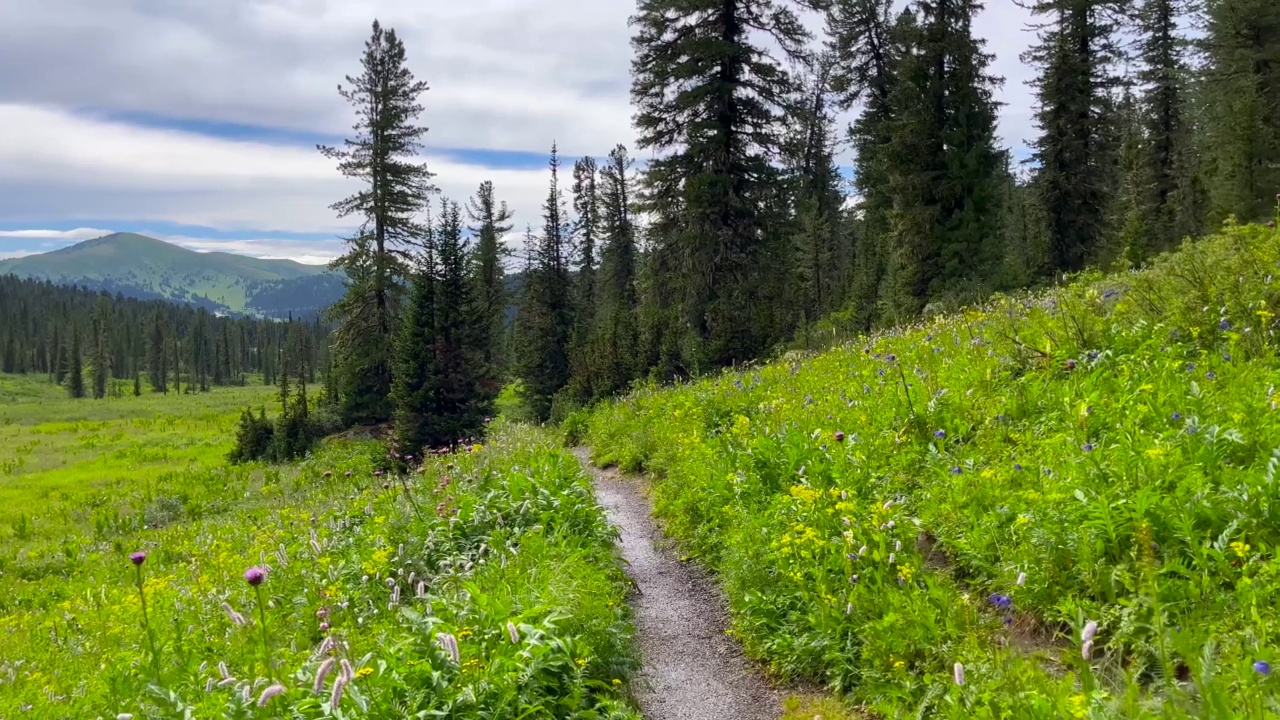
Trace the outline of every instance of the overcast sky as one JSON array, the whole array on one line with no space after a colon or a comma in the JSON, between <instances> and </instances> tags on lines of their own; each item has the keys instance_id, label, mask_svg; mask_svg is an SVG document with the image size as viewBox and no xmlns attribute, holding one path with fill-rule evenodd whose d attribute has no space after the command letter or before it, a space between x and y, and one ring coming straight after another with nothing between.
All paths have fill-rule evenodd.
<instances>
[{"instance_id":1,"label":"overcast sky","mask_svg":"<svg viewBox=\"0 0 1280 720\"><path fill-rule=\"evenodd\" d=\"M546 187L545 156L554 140L565 156L602 155L618 142L633 144L628 97L631 0L0 0L0 257L47 250L116 230L141 232L194 247L323 263L341 246L334 238L350 227L327 208L350 188L314 147L316 142L337 143L352 123L351 112L335 91L343 77L354 72L373 17L396 29L405 42L411 69L432 88L424 97L429 164L443 193L461 202L486 178L515 210L517 223L538 225L538 207ZM1031 136L1029 72L1017 58L1029 41L1026 13L1010 0L990 0L976 27L997 57L994 71L1005 78L1001 130L1005 143L1020 153Z\"/></svg>"}]
</instances>

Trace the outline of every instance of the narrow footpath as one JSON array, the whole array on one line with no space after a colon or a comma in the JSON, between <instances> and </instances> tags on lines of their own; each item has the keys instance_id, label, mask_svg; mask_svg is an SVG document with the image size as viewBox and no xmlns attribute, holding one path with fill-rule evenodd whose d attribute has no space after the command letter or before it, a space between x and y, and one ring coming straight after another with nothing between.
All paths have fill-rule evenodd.
<instances>
[{"instance_id":1,"label":"narrow footpath","mask_svg":"<svg viewBox=\"0 0 1280 720\"><path fill-rule=\"evenodd\" d=\"M726 635L727 615L725 600L708 575L692 563L682 563L665 541L651 514L651 506L636 482L629 482L614 469L593 468L585 447L574 451L593 478L597 499L607 511L610 521L620 529L620 549L629 574L636 586L631 599L642 665L636 684L636 698L646 720L776 720L781 713L781 695L744 657L736 643Z\"/></svg>"}]
</instances>

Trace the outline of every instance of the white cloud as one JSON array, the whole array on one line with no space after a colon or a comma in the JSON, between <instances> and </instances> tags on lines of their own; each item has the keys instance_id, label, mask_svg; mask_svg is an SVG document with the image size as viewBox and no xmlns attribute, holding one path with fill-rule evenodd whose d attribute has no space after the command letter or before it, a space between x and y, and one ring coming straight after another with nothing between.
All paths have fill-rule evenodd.
<instances>
[{"instance_id":1,"label":"white cloud","mask_svg":"<svg viewBox=\"0 0 1280 720\"><path fill-rule=\"evenodd\" d=\"M355 187L336 172L333 163L309 148L222 139L189 132L150 129L78 116L61 110L20 105L0 105L0 171L0 219L34 222L52 217L90 217L106 220L160 221L226 230L286 231L341 234L351 228L350 221L337 219L327 205L349 193ZM444 195L462 203L486 179L494 181L500 199L506 200L517 213L517 221L535 223L546 186L544 170L493 169L428 155L426 159Z\"/></svg>"},{"instance_id":2,"label":"white cloud","mask_svg":"<svg viewBox=\"0 0 1280 720\"><path fill-rule=\"evenodd\" d=\"M35 239L49 239L75 241L91 239L108 234L113 231L91 228L77 228L70 230L58 230L36 229L22 230L0 231L0 238Z\"/></svg>"}]
</instances>

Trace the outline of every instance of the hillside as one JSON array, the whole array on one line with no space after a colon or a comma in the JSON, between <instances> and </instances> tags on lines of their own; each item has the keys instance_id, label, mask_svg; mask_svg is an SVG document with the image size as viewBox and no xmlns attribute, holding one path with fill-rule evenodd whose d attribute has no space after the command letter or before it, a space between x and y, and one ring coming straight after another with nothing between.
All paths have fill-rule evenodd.
<instances>
[{"instance_id":1,"label":"hillside","mask_svg":"<svg viewBox=\"0 0 1280 720\"><path fill-rule=\"evenodd\" d=\"M1269 674L1280 656L1276 632L1280 495L1280 368L1277 317L1280 232L1256 226L1235 227L1157 259L1144 272L1086 276L1048 293L998 297L985 305L850 342L828 352L670 388L642 389L569 426L592 446L596 462L652 471L656 511L685 550L718 571L732 606L735 637L782 676L822 681L883 717L988 718L1276 718L1280 698Z\"/></svg>"},{"instance_id":2,"label":"hillside","mask_svg":"<svg viewBox=\"0 0 1280 720\"><path fill-rule=\"evenodd\" d=\"M344 285L340 276L321 266L306 265L288 260L266 260L220 252L200 253L135 233L116 233L47 253L0 261L0 275L8 274L109 291L141 299L163 299L185 302L217 311L273 316L314 314L340 297Z\"/></svg>"}]
</instances>

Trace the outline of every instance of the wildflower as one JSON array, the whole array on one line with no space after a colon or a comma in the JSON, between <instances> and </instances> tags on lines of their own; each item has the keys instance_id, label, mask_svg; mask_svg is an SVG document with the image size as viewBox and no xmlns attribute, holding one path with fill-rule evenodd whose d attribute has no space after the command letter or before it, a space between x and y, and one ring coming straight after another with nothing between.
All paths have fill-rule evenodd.
<instances>
[{"instance_id":1,"label":"wildflower","mask_svg":"<svg viewBox=\"0 0 1280 720\"><path fill-rule=\"evenodd\" d=\"M895 540L895 551L901 551L901 548L902 544L900 540Z\"/></svg>"},{"instance_id":2,"label":"wildflower","mask_svg":"<svg viewBox=\"0 0 1280 720\"><path fill-rule=\"evenodd\" d=\"M328 610L324 607L320 607L316 612L316 617L319 619L325 619L328 615Z\"/></svg>"},{"instance_id":3,"label":"wildflower","mask_svg":"<svg viewBox=\"0 0 1280 720\"><path fill-rule=\"evenodd\" d=\"M336 663L336 658L327 658L318 668L314 685L314 690L319 693L323 690L327 676L331 671Z\"/></svg>"},{"instance_id":4,"label":"wildflower","mask_svg":"<svg viewBox=\"0 0 1280 720\"><path fill-rule=\"evenodd\" d=\"M1271 667L1268 661L1262 660L1255 660L1252 666L1255 672L1261 675L1266 676L1271 673Z\"/></svg>"},{"instance_id":5,"label":"wildflower","mask_svg":"<svg viewBox=\"0 0 1280 720\"><path fill-rule=\"evenodd\" d=\"M323 472L323 477L328 478L332 477L332 471L327 470Z\"/></svg>"},{"instance_id":6,"label":"wildflower","mask_svg":"<svg viewBox=\"0 0 1280 720\"><path fill-rule=\"evenodd\" d=\"M1074 358L1066 360L1065 367L1069 371L1075 369L1077 365L1077 361Z\"/></svg>"},{"instance_id":7,"label":"wildflower","mask_svg":"<svg viewBox=\"0 0 1280 720\"><path fill-rule=\"evenodd\" d=\"M142 551L131 553L130 557L130 561L136 566L140 566L145 562L147 555L146 553Z\"/></svg>"},{"instance_id":8,"label":"wildflower","mask_svg":"<svg viewBox=\"0 0 1280 720\"><path fill-rule=\"evenodd\" d=\"M455 663L459 662L460 655L456 638L452 635L448 633L437 633L437 640L450 656Z\"/></svg>"},{"instance_id":9,"label":"wildflower","mask_svg":"<svg viewBox=\"0 0 1280 720\"><path fill-rule=\"evenodd\" d=\"M961 662L956 662L953 667L953 681L958 686L963 686L965 683L965 669Z\"/></svg>"},{"instance_id":10,"label":"wildflower","mask_svg":"<svg viewBox=\"0 0 1280 720\"><path fill-rule=\"evenodd\" d=\"M226 677L217 683L217 687L224 687L232 684L236 682L236 679L233 677Z\"/></svg>"},{"instance_id":11,"label":"wildflower","mask_svg":"<svg viewBox=\"0 0 1280 720\"><path fill-rule=\"evenodd\" d=\"M835 431L833 437L836 442L843 442L845 438L845 434L841 431Z\"/></svg>"},{"instance_id":12,"label":"wildflower","mask_svg":"<svg viewBox=\"0 0 1280 720\"><path fill-rule=\"evenodd\" d=\"M506 625L507 632L510 639L513 644L519 643L519 635L517 627L512 622L508 621Z\"/></svg>"},{"instance_id":13,"label":"wildflower","mask_svg":"<svg viewBox=\"0 0 1280 720\"><path fill-rule=\"evenodd\" d=\"M857 554L859 558L860 557L866 553L868 549L867 545L862 545L864 546L861 546Z\"/></svg>"},{"instance_id":14,"label":"wildflower","mask_svg":"<svg viewBox=\"0 0 1280 720\"><path fill-rule=\"evenodd\" d=\"M1220 319L1219 326L1218 324L1219 329L1224 331L1229 330L1231 326L1230 321L1226 318Z\"/></svg>"},{"instance_id":15,"label":"wildflower","mask_svg":"<svg viewBox=\"0 0 1280 720\"><path fill-rule=\"evenodd\" d=\"M361 667L355 674L355 678L365 678L373 674L374 670L369 667Z\"/></svg>"},{"instance_id":16,"label":"wildflower","mask_svg":"<svg viewBox=\"0 0 1280 720\"><path fill-rule=\"evenodd\" d=\"M330 708L336 708L340 703L345 685L348 682L346 678L340 675L335 681L333 687L330 700Z\"/></svg>"},{"instance_id":17,"label":"wildflower","mask_svg":"<svg viewBox=\"0 0 1280 720\"><path fill-rule=\"evenodd\" d=\"M341 675L345 680L349 681L355 678L355 672L349 661L345 658L340 661L341 671Z\"/></svg>"},{"instance_id":18,"label":"wildflower","mask_svg":"<svg viewBox=\"0 0 1280 720\"><path fill-rule=\"evenodd\" d=\"M245 581L252 586L257 587L262 583L266 576L266 572L260 567L254 566L245 571L244 576Z\"/></svg>"},{"instance_id":19,"label":"wildflower","mask_svg":"<svg viewBox=\"0 0 1280 720\"><path fill-rule=\"evenodd\" d=\"M116 720L133 720L133 715L129 713L120 713L116 716Z\"/></svg>"},{"instance_id":20,"label":"wildflower","mask_svg":"<svg viewBox=\"0 0 1280 720\"><path fill-rule=\"evenodd\" d=\"M1087 622L1082 631L1081 638L1082 642L1089 642L1093 640L1096 635L1098 627L1097 622L1091 620Z\"/></svg>"},{"instance_id":21,"label":"wildflower","mask_svg":"<svg viewBox=\"0 0 1280 720\"><path fill-rule=\"evenodd\" d=\"M326 636L317 650L317 655L322 656L328 652L332 651L335 647L334 639L330 636Z\"/></svg>"},{"instance_id":22,"label":"wildflower","mask_svg":"<svg viewBox=\"0 0 1280 720\"><path fill-rule=\"evenodd\" d=\"M283 693L285 689L281 684L274 684L264 689L259 697L257 703L259 707L265 707L272 698Z\"/></svg>"},{"instance_id":23,"label":"wildflower","mask_svg":"<svg viewBox=\"0 0 1280 720\"><path fill-rule=\"evenodd\" d=\"M376 477L380 477L384 474L382 470L375 470L373 474Z\"/></svg>"},{"instance_id":24,"label":"wildflower","mask_svg":"<svg viewBox=\"0 0 1280 720\"><path fill-rule=\"evenodd\" d=\"M896 557L896 553L889 553L888 562L889 565L893 565L895 563Z\"/></svg>"},{"instance_id":25,"label":"wildflower","mask_svg":"<svg viewBox=\"0 0 1280 720\"><path fill-rule=\"evenodd\" d=\"M946 437L946 433L943 429L939 429L934 431L934 436L939 439L943 439Z\"/></svg>"},{"instance_id":26,"label":"wildflower","mask_svg":"<svg viewBox=\"0 0 1280 720\"><path fill-rule=\"evenodd\" d=\"M1216 379L1216 374L1214 371L1210 371L1206 373L1206 378L1210 380Z\"/></svg>"},{"instance_id":27,"label":"wildflower","mask_svg":"<svg viewBox=\"0 0 1280 720\"><path fill-rule=\"evenodd\" d=\"M1187 363L1185 367L1185 368L1187 372L1191 372L1195 370L1197 366L1193 363Z\"/></svg>"},{"instance_id":28,"label":"wildflower","mask_svg":"<svg viewBox=\"0 0 1280 720\"><path fill-rule=\"evenodd\" d=\"M1026 579L1026 572L1020 572L1017 577L1016 582L1016 586L1024 586Z\"/></svg>"},{"instance_id":29,"label":"wildflower","mask_svg":"<svg viewBox=\"0 0 1280 720\"><path fill-rule=\"evenodd\" d=\"M1092 452L1095 446L1091 443L1086 443L1082 446L1082 450L1086 453Z\"/></svg>"},{"instance_id":30,"label":"wildflower","mask_svg":"<svg viewBox=\"0 0 1280 720\"><path fill-rule=\"evenodd\" d=\"M327 621L319 623L319 630L323 633L327 633L330 629L330 625Z\"/></svg>"},{"instance_id":31,"label":"wildflower","mask_svg":"<svg viewBox=\"0 0 1280 720\"><path fill-rule=\"evenodd\" d=\"M1083 643L1081 649L1081 656L1083 660L1087 661L1091 660L1091 655L1093 644L1093 640L1088 640Z\"/></svg>"},{"instance_id":32,"label":"wildflower","mask_svg":"<svg viewBox=\"0 0 1280 720\"><path fill-rule=\"evenodd\" d=\"M346 477L351 477L353 473L350 469L344 473L345 478Z\"/></svg>"},{"instance_id":33,"label":"wildflower","mask_svg":"<svg viewBox=\"0 0 1280 720\"><path fill-rule=\"evenodd\" d=\"M1009 596L1000 594L993 594L989 597L989 601L994 605L1002 609L1009 609L1012 605L1012 601Z\"/></svg>"},{"instance_id":34,"label":"wildflower","mask_svg":"<svg viewBox=\"0 0 1280 720\"><path fill-rule=\"evenodd\" d=\"M237 625L242 626L246 625L246 621L244 617L230 606L228 602L223 602L222 607L229 617L232 622Z\"/></svg>"},{"instance_id":35,"label":"wildflower","mask_svg":"<svg viewBox=\"0 0 1280 720\"><path fill-rule=\"evenodd\" d=\"M1019 472L1023 470L1022 464L1018 463L1014 463L1013 467L1014 471L1015 471Z\"/></svg>"},{"instance_id":36,"label":"wildflower","mask_svg":"<svg viewBox=\"0 0 1280 720\"><path fill-rule=\"evenodd\" d=\"M952 475L953 474L958 475L962 474L962 470L959 466L955 466L951 468Z\"/></svg>"},{"instance_id":37,"label":"wildflower","mask_svg":"<svg viewBox=\"0 0 1280 720\"><path fill-rule=\"evenodd\" d=\"M1173 412L1170 418L1174 421L1179 421L1182 419L1182 415L1178 412Z\"/></svg>"}]
</instances>

